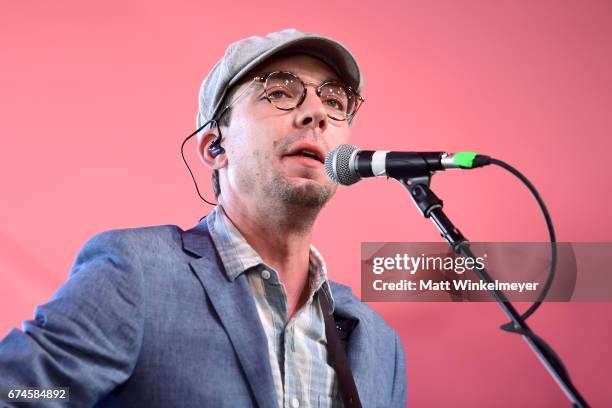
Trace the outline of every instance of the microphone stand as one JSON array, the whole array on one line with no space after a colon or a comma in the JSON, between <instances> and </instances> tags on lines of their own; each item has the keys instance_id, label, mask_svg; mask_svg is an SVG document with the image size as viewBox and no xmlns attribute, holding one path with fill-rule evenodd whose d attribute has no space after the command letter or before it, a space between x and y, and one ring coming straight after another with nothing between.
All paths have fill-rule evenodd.
<instances>
[{"instance_id":1,"label":"microphone stand","mask_svg":"<svg viewBox=\"0 0 612 408\"><path fill-rule=\"evenodd\" d=\"M520 334L565 394L570 401L573 407L588 408L589 406L572 383L568 373L554 350L531 330L503 292L493 289L490 293L505 313L511 320L511 327L506 330ZM429 187L431 179L431 173L425 175L399 179L400 183L408 190L414 203L425 218L430 218L441 233L442 237L446 239L454 252L465 258L476 260L475 256L471 251L469 242L453 224L443 211L443 201L437 197ZM483 281L487 283L495 283L485 269L473 268L476 275Z\"/></svg>"}]
</instances>

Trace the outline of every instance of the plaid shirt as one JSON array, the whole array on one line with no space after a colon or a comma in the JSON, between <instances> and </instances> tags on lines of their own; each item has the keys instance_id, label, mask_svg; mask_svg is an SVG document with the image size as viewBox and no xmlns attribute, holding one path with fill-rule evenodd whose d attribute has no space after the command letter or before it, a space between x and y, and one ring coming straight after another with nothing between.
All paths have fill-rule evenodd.
<instances>
[{"instance_id":1,"label":"plaid shirt","mask_svg":"<svg viewBox=\"0 0 612 408\"><path fill-rule=\"evenodd\" d=\"M327 296L333 308L333 300L329 285L321 286L327 279L325 263L318 251L312 246L310 247L309 270L309 299L289 321L286 292L277 272L263 261L256 251L251 247L225 214L222 208L219 204L206 218L211 236L222 260L229 279L233 280L241 274L246 272L261 322L267 337L269 356L279 407L289 408L310 407L343 407L334 369L328 362L327 354L325 328L321 307L314 296L319 289Z\"/></svg>"}]
</instances>

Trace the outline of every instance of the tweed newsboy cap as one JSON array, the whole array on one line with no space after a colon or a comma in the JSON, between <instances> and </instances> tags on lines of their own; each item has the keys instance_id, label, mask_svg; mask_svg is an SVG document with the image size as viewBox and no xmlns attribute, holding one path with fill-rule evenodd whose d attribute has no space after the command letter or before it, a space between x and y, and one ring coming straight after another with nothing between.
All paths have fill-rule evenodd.
<instances>
[{"instance_id":1,"label":"tweed newsboy cap","mask_svg":"<svg viewBox=\"0 0 612 408\"><path fill-rule=\"evenodd\" d=\"M202 83L199 92L199 107L196 119L196 123L198 128L218 114L221 108L221 103L228 90L242 78L245 74L268 58L279 53L297 53L309 55L317 58L328 64L340 77L344 81L359 93L363 85L363 81L358 64L349 50L340 43L330 38L312 33L305 33L295 29L287 29L282 31L268 34L264 36L254 36L232 43L227 49L223 57L212 69Z\"/></svg>"}]
</instances>

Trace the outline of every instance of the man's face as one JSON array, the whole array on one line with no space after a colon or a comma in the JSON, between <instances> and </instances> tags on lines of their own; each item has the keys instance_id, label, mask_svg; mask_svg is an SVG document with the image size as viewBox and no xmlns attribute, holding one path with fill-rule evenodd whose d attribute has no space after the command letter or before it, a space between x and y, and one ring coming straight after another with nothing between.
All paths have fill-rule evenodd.
<instances>
[{"instance_id":1,"label":"man's face","mask_svg":"<svg viewBox=\"0 0 612 408\"><path fill-rule=\"evenodd\" d=\"M297 55L273 58L258 66L247 80L275 71L288 71L296 75L306 84L307 94L302 104L293 110L285 111L277 109L266 99L262 83L249 81L238 88L233 95L239 95L247 87L246 91L232 107L230 124L223 132L223 143L227 157L227 165L223 170L221 190L223 199L237 198L245 204L263 205L270 208L278 208L278 204L315 208L321 208L335 192L336 186L326 175L322 160L329 151L339 145L348 142L351 132L347 122L330 119L321 99L316 95L316 87L328 80L340 80L329 66L317 59L307 56ZM319 153L319 159L314 159L302 153L305 149Z\"/></svg>"}]
</instances>

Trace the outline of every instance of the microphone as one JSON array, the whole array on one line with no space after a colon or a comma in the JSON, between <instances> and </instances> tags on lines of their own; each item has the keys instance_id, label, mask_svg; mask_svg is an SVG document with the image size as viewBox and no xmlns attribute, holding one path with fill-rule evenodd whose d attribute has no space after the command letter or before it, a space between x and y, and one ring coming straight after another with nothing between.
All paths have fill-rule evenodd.
<instances>
[{"instance_id":1,"label":"microphone","mask_svg":"<svg viewBox=\"0 0 612 408\"><path fill-rule=\"evenodd\" d=\"M389 177L400 179L430 175L434 172L449 169L470 169L484 166L490 164L490 157L476 154L475 152L459 152L451 154L444 152L404 152L359 150L354 145L342 144L329 152L326 157L325 162L326 173L335 183L349 186L366 177Z\"/></svg>"}]
</instances>

